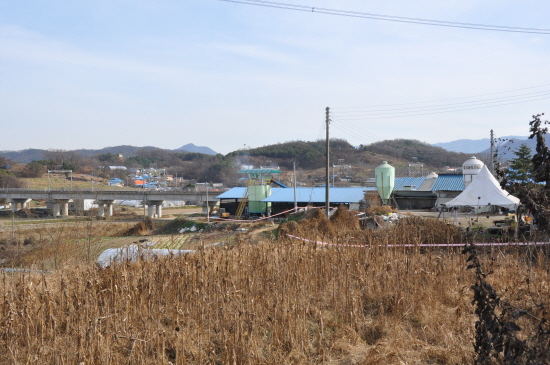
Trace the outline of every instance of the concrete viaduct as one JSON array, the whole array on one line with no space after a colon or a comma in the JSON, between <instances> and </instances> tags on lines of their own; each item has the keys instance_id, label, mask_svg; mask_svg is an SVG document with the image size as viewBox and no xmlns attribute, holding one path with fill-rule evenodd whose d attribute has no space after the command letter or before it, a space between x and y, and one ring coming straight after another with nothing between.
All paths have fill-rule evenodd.
<instances>
[{"instance_id":1,"label":"concrete viaduct","mask_svg":"<svg viewBox=\"0 0 550 365\"><path fill-rule=\"evenodd\" d=\"M218 201L215 197L221 192L209 192L207 197L206 192L170 191L149 191L99 190L95 191L89 190L50 190L10 189L0 189L0 199L6 199L11 202L13 211L16 212L19 208L24 209L28 202L32 200L44 200L53 205L53 216L68 216L68 203L75 200L84 200L88 199L93 200L98 206L98 216L112 216L113 212L113 202L116 200L134 200L143 201L144 205L148 206L148 216L152 217L156 214L157 217L162 217L162 203L165 201L192 201L203 202L205 211L211 207L215 206Z\"/></svg>"}]
</instances>

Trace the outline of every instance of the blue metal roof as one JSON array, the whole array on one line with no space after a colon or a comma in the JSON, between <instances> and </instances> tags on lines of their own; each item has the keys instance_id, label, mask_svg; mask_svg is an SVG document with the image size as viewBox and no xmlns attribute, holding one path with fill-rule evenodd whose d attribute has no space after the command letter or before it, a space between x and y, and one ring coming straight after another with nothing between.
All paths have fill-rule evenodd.
<instances>
[{"instance_id":1,"label":"blue metal roof","mask_svg":"<svg viewBox=\"0 0 550 365\"><path fill-rule=\"evenodd\" d=\"M271 182L281 187L282 188L289 188L289 187L278 181L272 180Z\"/></svg>"},{"instance_id":2,"label":"blue metal roof","mask_svg":"<svg viewBox=\"0 0 550 365\"><path fill-rule=\"evenodd\" d=\"M364 191L377 189L370 187L348 187L346 188L330 188L330 203L356 203L363 199L364 199ZM296 190L296 200L300 203L325 203L325 187L298 187ZM290 188L282 188L280 189L273 189L272 195L261 201L263 202L286 203L294 202L294 189Z\"/></svg>"},{"instance_id":3,"label":"blue metal roof","mask_svg":"<svg viewBox=\"0 0 550 365\"><path fill-rule=\"evenodd\" d=\"M247 187L235 187L217 196L216 195L216 199L239 199L243 198L246 192Z\"/></svg>"},{"instance_id":4,"label":"blue metal roof","mask_svg":"<svg viewBox=\"0 0 550 365\"><path fill-rule=\"evenodd\" d=\"M394 187L394 191L397 190L404 190L404 186L415 186L417 190L417 188L424 182L425 178L426 177L402 177L400 178L395 178Z\"/></svg>"},{"instance_id":5,"label":"blue metal roof","mask_svg":"<svg viewBox=\"0 0 550 365\"><path fill-rule=\"evenodd\" d=\"M433 191L464 191L465 187L462 175L439 175L435 182L430 190Z\"/></svg>"}]
</instances>

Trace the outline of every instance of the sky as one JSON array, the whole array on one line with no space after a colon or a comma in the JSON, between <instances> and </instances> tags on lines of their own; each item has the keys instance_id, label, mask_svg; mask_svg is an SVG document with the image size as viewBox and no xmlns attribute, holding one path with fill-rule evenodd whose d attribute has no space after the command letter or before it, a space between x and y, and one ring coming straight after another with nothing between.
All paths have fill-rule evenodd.
<instances>
[{"instance_id":1,"label":"sky","mask_svg":"<svg viewBox=\"0 0 550 365\"><path fill-rule=\"evenodd\" d=\"M314 11L296 11L214 0L102 0L56 1L0 0L0 150L45 149L96 149L120 145L147 146L175 149L189 143L209 147L220 153L295 140L311 141L325 138L325 110L330 107L330 138L343 138L356 145L398 138L414 139L429 143L488 138L492 128L496 136L527 135L532 114L550 112L550 34L517 33L430 26L324 14ZM405 17L517 27L548 29L549 1L467 0L432 1L388 0L272 0L295 5Z\"/></svg>"}]
</instances>

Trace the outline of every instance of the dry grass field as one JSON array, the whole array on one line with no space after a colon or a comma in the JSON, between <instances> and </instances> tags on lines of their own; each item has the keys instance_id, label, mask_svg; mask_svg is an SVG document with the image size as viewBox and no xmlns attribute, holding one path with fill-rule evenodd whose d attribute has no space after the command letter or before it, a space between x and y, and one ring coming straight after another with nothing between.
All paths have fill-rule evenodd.
<instances>
[{"instance_id":1,"label":"dry grass field","mask_svg":"<svg viewBox=\"0 0 550 365\"><path fill-rule=\"evenodd\" d=\"M361 230L356 219L344 210L330 221L320 213L298 222L285 223L278 231L278 238L247 232L237 235L230 246L202 249L184 256L116 265L103 270L86 260L93 255L85 251L78 260L66 261L48 273L28 272L0 273L0 314L3 324L0 328L0 364L373 364L473 364L476 314L472 305L472 286L476 280L460 248L390 247L386 244L459 243L463 238L457 228L438 221L412 217L380 230ZM550 303L549 267L547 247L484 248L479 256L487 272L494 271L487 279L503 299L535 316L545 315L537 303ZM531 336L538 322L525 315L517 321L525 338ZM286 235L341 244L337 246L323 246L291 238ZM87 232L85 225L78 230L83 241L107 232ZM370 244L364 247L345 246L352 244ZM60 236L58 242L69 242Z\"/></svg>"}]
</instances>

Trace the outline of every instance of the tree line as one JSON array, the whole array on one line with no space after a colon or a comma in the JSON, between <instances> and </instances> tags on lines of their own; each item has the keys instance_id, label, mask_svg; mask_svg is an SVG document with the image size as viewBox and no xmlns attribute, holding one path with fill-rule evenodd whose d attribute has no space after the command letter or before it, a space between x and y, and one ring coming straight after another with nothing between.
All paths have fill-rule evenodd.
<instances>
[{"instance_id":1,"label":"tree line","mask_svg":"<svg viewBox=\"0 0 550 365\"><path fill-rule=\"evenodd\" d=\"M85 156L77 151L53 150L44 151L41 158L28 163L15 174L11 173L3 174L14 177L39 178L49 170L65 170L107 178L111 177L126 178L122 170L106 172L106 166L124 166L128 168L165 168L167 173L193 180L235 184L237 177L236 172L245 167L275 166L287 171L292 169L294 162L299 171L309 171L323 168L326 164L325 155L326 143L323 139L315 141L292 141L248 149L241 149L225 155L209 155L201 153L165 150L160 148L146 147L135 150L128 157L111 151L90 155L88 150ZM379 142L369 145L353 146L344 139L330 139L330 164L344 164L356 167L374 168L384 159L405 171L408 162L416 162L425 164L427 169L448 166L460 166L470 156L447 151L418 141L403 139ZM10 185L18 185L10 177Z\"/></svg>"}]
</instances>

